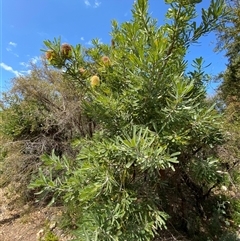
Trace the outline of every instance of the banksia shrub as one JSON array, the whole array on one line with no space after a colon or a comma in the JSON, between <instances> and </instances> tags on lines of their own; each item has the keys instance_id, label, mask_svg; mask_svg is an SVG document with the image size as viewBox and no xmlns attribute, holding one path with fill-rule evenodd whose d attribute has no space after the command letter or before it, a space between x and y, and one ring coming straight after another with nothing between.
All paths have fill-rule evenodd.
<instances>
[{"instance_id":1,"label":"banksia shrub","mask_svg":"<svg viewBox=\"0 0 240 241\"><path fill-rule=\"evenodd\" d=\"M99 86L100 84L100 78L97 76L95 75L90 78L90 83L92 87Z\"/></svg>"},{"instance_id":2,"label":"banksia shrub","mask_svg":"<svg viewBox=\"0 0 240 241\"><path fill-rule=\"evenodd\" d=\"M172 231L185 234L190 240L222 240L221 235L228 229L223 224L232 221L225 214L225 201L217 188L225 181L220 173L224 173L221 162L217 159L215 149L222 143L221 124L221 117L214 108L209 106L206 100L205 85L205 74L202 70L203 61L200 57L193 61L194 70L189 73L188 64L185 60L190 45L214 28L223 8L223 0L212 0L209 9L202 11L202 21L196 22L195 2L185 7L185 1L167 1L171 6L166 14L166 25L158 26L156 21L148 15L148 0L135 0L132 20L122 24L112 21L112 36L116 43L115 47L100 43L98 39L92 40L93 46L88 49L80 45L72 46L73 55L70 61L60 52L67 82L74 87L77 80L82 86L76 90L81 96L79 122L84 116L88 123L88 132L84 135L72 137L77 154L76 158L63 160L63 157L49 156L46 160L46 173L44 177L40 169L39 178L31 186L52 193L63 200L70 221L76 228L77 240L92 240L105 241L120 240L139 241L168 240L168 232L173 238ZM55 39L53 43L46 42L47 48L61 50L61 41ZM210 231L210 221L214 229ZM161 230L170 227L167 232Z\"/></svg>"}]
</instances>

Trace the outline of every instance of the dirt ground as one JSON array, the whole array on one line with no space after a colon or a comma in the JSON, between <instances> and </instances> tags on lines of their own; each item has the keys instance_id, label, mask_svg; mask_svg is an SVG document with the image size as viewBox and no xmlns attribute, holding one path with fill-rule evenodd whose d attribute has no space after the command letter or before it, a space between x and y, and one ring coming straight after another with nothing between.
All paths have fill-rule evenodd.
<instances>
[{"instance_id":1,"label":"dirt ground","mask_svg":"<svg viewBox=\"0 0 240 241\"><path fill-rule=\"evenodd\" d=\"M64 241L69 241L73 239L71 235L64 233L59 227L59 221L62 214L62 207L48 207L40 208L33 205L27 204L21 205L21 200L13 190L9 187L4 188L0 188L0 241ZM167 239L161 239L162 241L165 240L188 240L180 236L177 238L170 235ZM46 239L47 234L51 234L55 238L49 239L51 238ZM238 230L238 234L240 239L240 230Z\"/></svg>"},{"instance_id":2,"label":"dirt ground","mask_svg":"<svg viewBox=\"0 0 240 241\"><path fill-rule=\"evenodd\" d=\"M51 207L37 208L33 208L33 206L28 204L23 205L22 206L18 196L13 194L9 187L4 188L0 188L0 241L44 241L47 234L58 238L58 241L67 241L71 240L71 236L63 233L58 227L58 222L62 212L61 208Z\"/></svg>"}]
</instances>

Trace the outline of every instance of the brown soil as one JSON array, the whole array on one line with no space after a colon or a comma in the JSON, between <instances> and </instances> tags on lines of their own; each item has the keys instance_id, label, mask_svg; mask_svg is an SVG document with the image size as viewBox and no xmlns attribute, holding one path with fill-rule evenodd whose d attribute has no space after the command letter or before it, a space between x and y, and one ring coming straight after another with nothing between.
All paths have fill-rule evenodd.
<instances>
[{"instance_id":1,"label":"brown soil","mask_svg":"<svg viewBox=\"0 0 240 241\"><path fill-rule=\"evenodd\" d=\"M66 234L58 227L59 219L62 214L61 208L57 207L35 207L31 204L27 204L21 205L21 198L12 192L10 187L6 187L4 188L0 188L0 241L45 241L46 234L51 234L58 238L58 241L67 241L71 240L71 236Z\"/></svg>"}]
</instances>

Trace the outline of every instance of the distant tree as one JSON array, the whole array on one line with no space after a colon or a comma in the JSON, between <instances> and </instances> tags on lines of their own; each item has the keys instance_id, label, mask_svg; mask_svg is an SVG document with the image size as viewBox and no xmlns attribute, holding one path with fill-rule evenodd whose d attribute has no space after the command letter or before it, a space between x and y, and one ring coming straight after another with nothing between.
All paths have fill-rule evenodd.
<instances>
[{"instance_id":1,"label":"distant tree","mask_svg":"<svg viewBox=\"0 0 240 241\"><path fill-rule=\"evenodd\" d=\"M235 223L240 223L240 219L239 215L240 211L240 204L238 194L240 191L240 148L240 72L239 68L240 64L240 38L239 34L240 28L240 2L237 0L227 1L227 10L228 14L227 17L222 20L217 32L218 36L218 42L217 51L225 51L228 62L226 70L219 75L218 78L221 82L217 93L216 98L220 106L221 111L223 114L224 125L226 140L224 144L220 147L218 152L222 163L225 165L229 176L227 184L232 206L233 219Z\"/></svg>"},{"instance_id":2,"label":"distant tree","mask_svg":"<svg viewBox=\"0 0 240 241\"><path fill-rule=\"evenodd\" d=\"M81 97L75 86L72 85L64 79L61 72L49 67L43 59L43 64L39 67L32 65L31 72L29 75L17 77L13 79L13 86L10 91L4 93L1 105L0 137L2 158L1 157L2 167L1 184L6 184L13 181L17 182L26 196L27 192L27 188L32 175L37 172L42 162L39 158L44 154L51 154L53 149L58 156L65 155L69 157L74 157L75 153L71 146L71 140L77 137L89 135L88 120L82 116L81 105Z\"/></svg>"},{"instance_id":3,"label":"distant tree","mask_svg":"<svg viewBox=\"0 0 240 241\"><path fill-rule=\"evenodd\" d=\"M219 25L217 33L218 37L218 44L216 50L220 51L222 50L226 51L226 57L228 58L228 62L226 71L220 74L218 79L222 79L222 81L219 89L219 93L226 104L229 102L235 102L235 101L239 102L240 98L240 73L239 69L240 63L240 39L239 35L240 29L240 2L237 0L227 1L227 9L228 15L222 20L220 25Z\"/></svg>"},{"instance_id":4,"label":"distant tree","mask_svg":"<svg viewBox=\"0 0 240 241\"><path fill-rule=\"evenodd\" d=\"M224 112L225 116L225 120L228 132L231 133L228 137L229 142L224 146L230 149L226 150L228 154L227 156L234 160L231 164L236 165L239 161L240 154L238 148L240 141L240 137L239 133L238 128L240 121L240 72L239 68L240 64L240 39L239 35L240 27L240 2L237 0L233 0L231 1L227 1L227 9L228 13L227 17L222 20L217 32L218 36L218 44L216 50L221 51L225 51L228 62L226 70L219 75L218 77L221 81L217 96L217 100L218 99L222 106L221 108ZM223 156L227 159L226 155Z\"/></svg>"}]
</instances>

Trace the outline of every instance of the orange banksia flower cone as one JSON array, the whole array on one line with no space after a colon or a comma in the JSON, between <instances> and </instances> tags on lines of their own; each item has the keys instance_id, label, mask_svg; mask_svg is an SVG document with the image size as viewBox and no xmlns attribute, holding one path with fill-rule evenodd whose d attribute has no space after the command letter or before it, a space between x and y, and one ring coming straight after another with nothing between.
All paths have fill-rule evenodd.
<instances>
[{"instance_id":1,"label":"orange banksia flower cone","mask_svg":"<svg viewBox=\"0 0 240 241\"><path fill-rule=\"evenodd\" d=\"M62 44L61 48L61 52L64 57L69 57L67 58L71 57L72 52L72 48L69 44L65 43L63 44Z\"/></svg>"},{"instance_id":2,"label":"orange banksia flower cone","mask_svg":"<svg viewBox=\"0 0 240 241\"><path fill-rule=\"evenodd\" d=\"M101 59L102 63L106 66L110 66L111 64L109 57L105 56L104 55Z\"/></svg>"},{"instance_id":3,"label":"orange banksia flower cone","mask_svg":"<svg viewBox=\"0 0 240 241\"><path fill-rule=\"evenodd\" d=\"M46 59L50 61L54 59L56 56L55 52L52 50L47 50L45 53L45 55Z\"/></svg>"}]
</instances>

